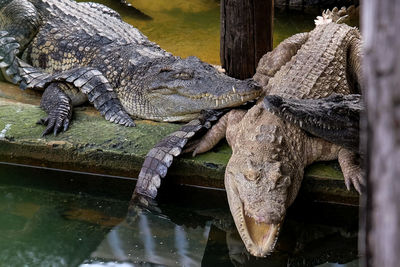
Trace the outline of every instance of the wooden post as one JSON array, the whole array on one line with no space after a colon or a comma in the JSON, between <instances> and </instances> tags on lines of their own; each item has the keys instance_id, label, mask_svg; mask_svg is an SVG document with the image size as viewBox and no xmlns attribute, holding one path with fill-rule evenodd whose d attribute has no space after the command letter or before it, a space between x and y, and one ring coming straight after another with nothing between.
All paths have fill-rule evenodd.
<instances>
[{"instance_id":1,"label":"wooden post","mask_svg":"<svg viewBox=\"0 0 400 267\"><path fill-rule=\"evenodd\" d=\"M400 35L398 30L400 26L400 2L388 0L364 0L361 5L362 11L362 25L365 55L363 59L365 94L365 100L367 109L364 130L367 136L364 140L362 148L366 148L366 164L365 168L366 174L367 189L363 196L363 205L361 225L363 230L360 236L360 247L366 259L360 266L377 266L381 267L398 266L400 247L400 86Z\"/></svg>"},{"instance_id":2,"label":"wooden post","mask_svg":"<svg viewBox=\"0 0 400 267\"><path fill-rule=\"evenodd\" d=\"M243 79L254 76L259 59L267 52L272 50L273 16L273 0L221 0L221 28L220 51L221 64L228 75L236 78Z\"/></svg>"}]
</instances>

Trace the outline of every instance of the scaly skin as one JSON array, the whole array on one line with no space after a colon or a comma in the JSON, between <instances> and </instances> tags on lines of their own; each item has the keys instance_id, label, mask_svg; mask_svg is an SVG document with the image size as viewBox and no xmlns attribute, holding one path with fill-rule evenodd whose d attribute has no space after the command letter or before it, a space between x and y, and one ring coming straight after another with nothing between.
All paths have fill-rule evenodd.
<instances>
[{"instance_id":1,"label":"scaly skin","mask_svg":"<svg viewBox=\"0 0 400 267\"><path fill-rule=\"evenodd\" d=\"M165 177L169 168L173 162L173 158L179 156L181 153L188 140L192 138L195 134L199 134L199 131L209 129L214 122L218 120L226 110L211 110L202 112L200 118L193 120L176 131L168 135L155 145L147 154L141 169L132 198L133 202L138 203L147 207L154 204L153 198L154 200L157 195L157 191L161 184L161 179Z\"/></svg>"},{"instance_id":2,"label":"scaly skin","mask_svg":"<svg viewBox=\"0 0 400 267\"><path fill-rule=\"evenodd\" d=\"M264 99L264 105L266 109L282 119L292 123L304 130L316 136L336 144L347 148L355 152L359 152L359 128L360 112L364 110L361 100L361 95L357 94L345 95L334 94L326 98L316 99L288 99L273 95L266 96Z\"/></svg>"},{"instance_id":3,"label":"scaly skin","mask_svg":"<svg viewBox=\"0 0 400 267\"><path fill-rule=\"evenodd\" d=\"M108 120L128 126L134 126L133 122L126 113L134 117L162 121L188 121L197 117L202 109L217 109L237 106L258 96L261 90L251 81L242 81L231 78L219 72L212 66L194 57L183 59L172 55L150 41L134 27L122 21L118 13L102 5L94 3L79 3L69 0L3 0L0 4L0 30L3 36L0 42L9 43L11 47L0 50L0 67L14 83L22 80L22 87L49 90L61 91L65 94L47 94L60 98L69 97L72 105L81 104L87 97ZM62 113L49 111L56 125L66 125L71 118ZM48 112L53 100L44 98L41 106ZM53 130L57 132L60 128L50 127L49 131ZM53 83L65 85L48 86ZM66 106L62 109L73 109ZM11 52L16 51L17 57Z\"/></svg>"},{"instance_id":4,"label":"scaly skin","mask_svg":"<svg viewBox=\"0 0 400 267\"><path fill-rule=\"evenodd\" d=\"M303 177L305 167L315 161L338 159L344 175L346 187L352 183L359 192L362 179L360 167L354 164L356 154L344 148L318 138L311 137L295 125L286 122L264 109L262 99L247 112L242 110L234 110L223 116L220 120L203 138L193 153L200 153L208 150L226 135L227 140L232 149L232 155L227 165L225 175L225 184L230 208L238 231L248 251L255 256L265 256L273 250L287 208L291 205L298 193ZM355 93L358 89L358 83L360 76L361 38L357 29L335 23L325 16L319 20L315 29L309 33L297 34L285 40L273 51L267 54L261 59L254 79L262 85L265 94L298 99L324 98L334 93L345 94ZM339 12L335 9L333 15Z\"/></svg>"}]
</instances>

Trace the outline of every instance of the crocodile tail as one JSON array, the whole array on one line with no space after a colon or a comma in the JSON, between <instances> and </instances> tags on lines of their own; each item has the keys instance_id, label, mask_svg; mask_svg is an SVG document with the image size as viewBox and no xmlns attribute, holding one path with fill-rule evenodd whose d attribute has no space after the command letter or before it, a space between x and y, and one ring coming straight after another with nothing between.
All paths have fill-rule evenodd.
<instances>
[{"instance_id":1,"label":"crocodile tail","mask_svg":"<svg viewBox=\"0 0 400 267\"><path fill-rule=\"evenodd\" d=\"M32 3L27 0L0 0L0 30L9 32L9 36L15 37L20 46L18 51L22 51L29 43L36 34L38 30L40 23L40 17L35 7Z\"/></svg>"},{"instance_id":2,"label":"crocodile tail","mask_svg":"<svg viewBox=\"0 0 400 267\"><path fill-rule=\"evenodd\" d=\"M28 88L44 90L44 86L42 87L36 87L35 85L43 81L45 81L51 77L51 75L50 74L45 72L41 69L40 68L36 68L17 58L16 57L16 61L18 66L18 74L21 78L20 85L19 83L20 88L24 90Z\"/></svg>"},{"instance_id":3,"label":"crocodile tail","mask_svg":"<svg viewBox=\"0 0 400 267\"><path fill-rule=\"evenodd\" d=\"M8 32L4 31L0 31L0 68L3 73L4 78L11 82L15 84L21 80L21 78L18 74L18 66L17 59L16 55L18 54L20 46L14 37L9 36Z\"/></svg>"},{"instance_id":4,"label":"crocodile tail","mask_svg":"<svg viewBox=\"0 0 400 267\"><path fill-rule=\"evenodd\" d=\"M40 69L35 68L19 59L17 56L21 47L17 40L14 36L10 35L8 31L0 31L0 69L5 79L15 84L19 83L21 89L26 89L29 83L33 80L42 80L51 76Z\"/></svg>"},{"instance_id":5,"label":"crocodile tail","mask_svg":"<svg viewBox=\"0 0 400 267\"><path fill-rule=\"evenodd\" d=\"M341 23L348 23L353 20L358 19L359 10L359 6L355 7L356 6L352 5L347 8L343 6L340 10L336 7L331 10L327 10L323 11L322 15L317 17L314 21L316 25L320 25L327 24L333 22L340 24Z\"/></svg>"},{"instance_id":6,"label":"crocodile tail","mask_svg":"<svg viewBox=\"0 0 400 267\"><path fill-rule=\"evenodd\" d=\"M203 111L199 119L195 119L181 127L179 130L172 133L164 138L153 147L148 153L142 166L132 198L133 201L139 199L141 203L147 206L154 205L153 199L155 199L157 195L157 191L161 184L161 178L165 177L169 168L173 162L173 158L179 156L187 142L190 139L196 134L200 134L202 129L207 130L228 110L225 109L221 110L213 110Z\"/></svg>"}]
</instances>

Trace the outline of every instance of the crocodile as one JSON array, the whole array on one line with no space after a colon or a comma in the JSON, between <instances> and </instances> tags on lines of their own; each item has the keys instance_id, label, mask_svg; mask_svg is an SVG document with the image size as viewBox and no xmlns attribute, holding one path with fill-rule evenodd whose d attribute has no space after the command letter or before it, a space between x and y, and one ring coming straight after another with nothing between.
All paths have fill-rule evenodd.
<instances>
[{"instance_id":1,"label":"crocodile","mask_svg":"<svg viewBox=\"0 0 400 267\"><path fill-rule=\"evenodd\" d=\"M260 95L261 89L251 80L238 80L227 76L209 64L202 62L197 57L180 58L162 49L156 44L150 41L137 29L123 21L117 12L97 3L80 3L70 0L0 0L0 67L7 78L14 83L20 83L21 88L44 90L40 105L49 115L39 121L47 126L43 135L67 130L71 120L73 107L89 100L94 106L108 121L127 126L135 126L132 117L160 121L176 122L189 121L199 116L201 110L210 109L218 109L237 106Z\"/></svg>"},{"instance_id":2,"label":"crocodile","mask_svg":"<svg viewBox=\"0 0 400 267\"><path fill-rule=\"evenodd\" d=\"M316 161L338 159L344 176L346 187L352 184L359 193L362 182L361 168L357 163L357 154L346 148L307 134L297 126L278 117L264 108L262 98L249 110L234 109L226 114L207 132L193 149L193 154L201 153L209 150L225 136L232 149L232 155L225 170L225 187L231 212L240 235L248 251L253 255L260 257L270 254L273 250L287 209L296 198L302 181L305 167ZM354 12L353 8L327 11L316 20L316 27L308 33L300 33L286 39L273 50L262 57L253 78L262 86L265 94L297 99L314 99L326 97L334 93L343 94L359 93L361 76L360 63L362 41L358 29L341 23L348 13Z\"/></svg>"},{"instance_id":3,"label":"crocodile","mask_svg":"<svg viewBox=\"0 0 400 267\"><path fill-rule=\"evenodd\" d=\"M288 99L273 95L266 96L264 99L264 106L272 113L287 121L291 122L312 135L319 137L355 152L359 152L359 129L360 113L364 111L364 107L361 101L361 94L355 94L345 95L333 94L331 96L319 99Z\"/></svg>"}]
</instances>

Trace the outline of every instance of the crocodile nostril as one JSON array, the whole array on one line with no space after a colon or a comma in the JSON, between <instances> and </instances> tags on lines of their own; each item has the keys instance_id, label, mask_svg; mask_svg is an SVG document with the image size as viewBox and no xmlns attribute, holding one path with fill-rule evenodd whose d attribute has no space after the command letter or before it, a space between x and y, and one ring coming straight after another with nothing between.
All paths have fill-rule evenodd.
<instances>
[{"instance_id":1,"label":"crocodile nostril","mask_svg":"<svg viewBox=\"0 0 400 267\"><path fill-rule=\"evenodd\" d=\"M251 169L249 170L245 173L245 177L249 180L254 181L258 179L260 175L259 171L253 170L255 169Z\"/></svg>"},{"instance_id":2,"label":"crocodile nostril","mask_svg":"<svg viewBox=\"0 0 400 267\"><path fill-rule=\"evenodd\" d=\"M246 81L248 85L248 87L254 90L260 90L262 88L257 82L252 79L247 79Z\"/></svg>"}]
</instances>

